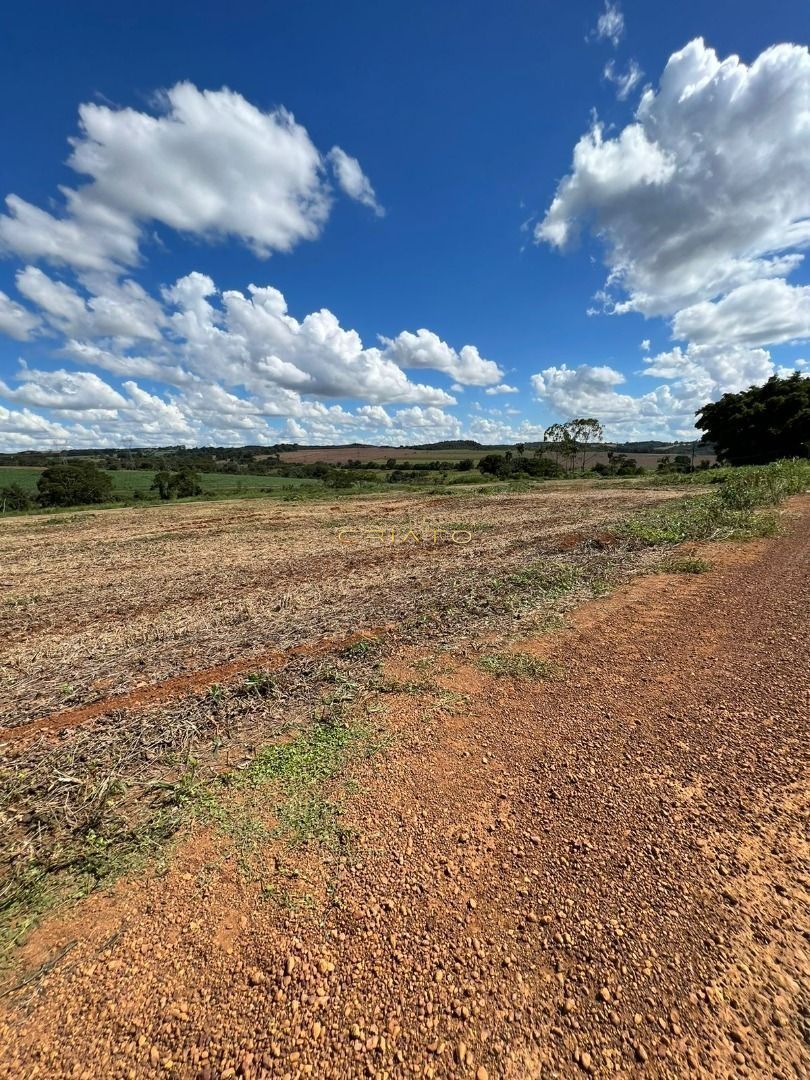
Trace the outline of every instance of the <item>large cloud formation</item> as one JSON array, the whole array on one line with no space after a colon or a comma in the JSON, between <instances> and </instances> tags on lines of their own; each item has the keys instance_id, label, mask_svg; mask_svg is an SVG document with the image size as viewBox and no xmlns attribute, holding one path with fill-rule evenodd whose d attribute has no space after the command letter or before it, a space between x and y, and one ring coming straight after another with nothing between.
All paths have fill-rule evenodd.
<instances>
[{"instance_id":1,"label":"large cloud formation","mask_svg":"<svg viewBox=\"0 0 810 1080\"><path fill-rule=\"evenodd\" d=\"M800 251L810 240L810 51L789 43L769 48L748 67L735 56L722 60L698 38L669 58L657 89L644 92L634 122L609 139L598 122L576 143L572 172L563 179L545 216L536 229L536 238L562 248L574 242L583 225L594 229L606 245L610 289L622 295L616 310L668 315L683 307L727 293L754 280L784 276L801 261Z\"/></svg>"},{"instance_id":2,"label":"large cloud formation","mask_svg":"<svg viewBox=\"0 0 810 1080\"><path fill-rule=\"evenodd\" d=\"M210 277L194 271L164 290L159 301L130 279L99 279L97 293L60 281L31 265L17 273L17 288L37 310L9 308L15 326L44 327L43 333L61 337L60 352L85 370L47 372L22 366L15 384L0 381L0 396L22 407L49 409L53 417L74 422L73 429L42 427L23 434L7 415L0 416L0 444L24 446L67 441L80 445L99 445L127 437L146 442L233 440L272 442L281 437L311 438L314 442L353 437L352 431L369 437L438 438L460 433L458 420L442 410L457 401L446 389L410 379L408 369L431 369L453 379L455 385L499 385L504 372L469 344L457 351L426 328L366 346L356 331L342 327L334 314L325 308L299 319L289 313L283 293L270 286L220 292ZM167 387L168 400L143 390L135 379L149 380ZM86 368L95 368L126 379L121 392ZM351 400L362 403L353 412L323 399ZM286 428L269 426L268 420L287 419ZM410 406L387 412L383 405Z\"/></svg>"},{"instance_id":3,"label":"large cloud formation","mask_svg":"<svg viewBox=\"0 0 810 1080\"><path fill-rule=\"evenodd\" d=\"M231 90L202 91L188 82L178 84L157 98L158 115L92 103L80 106L80 134L73 139L68 165L88 182L76 188L62 188L66 208L60 217L36 207L14 194L7 197L8 214L0 216L0 246L28 261L43 259L85 270L104 271L137 264L144 226L155 223L198 237L213 239L232 238L247 245L260 257L294 248L300 241L316 239L328 217L333 199L328 170L330 164L344 193L379 211L372 187L357 161L337 146L324 158L301 125L283 107L264 112Z\"/></svg>"},{"instance_id":4,"label":"large cloud formation","mask_svg":"<svg viewBox=\"0 0 810 1080\"><path fill-rule=\"evenodd\" d=\"M319 442L360 438L427 439L459 434L459 420L443 410L457 401L448 389L409 377L409 370L434 371L451 387L499 385L503 370L468 343L457 351L432 331L421 327L369 345L325 308L295 319L280 291L268 285L220 291L209 276L193 270L154 296L132 277L156 225L203 241L241 243L262 259L320 235L338 190L382 217L384 211L358 160L336 145L322 156L305 129L283 107L264 112L231 90L203 91L183 82L158 97L153 113L89 103L80 107L80 128L67 163L85 182L62 190L63 208L51 213L10 194L0 221L0 252L24 261L15 278L18 299L0 291L0 332L18 341L39 341L81 369L48 371L22 364L16 376L0 381L0 397L15 408L0 409L0 449L63 445L92 446L120 443L275 441L286 437Z\"/></svg>"},{"instance_id":5,"label":"large cloud formation","mask_svg":"<svg viewBox=\"0 0 810 1080\"><path fill-rule=\"evenodd\" d=\"M674 337L688 344L647 360L645 374L671 377L676 382L637 399L613 391L605 369L580 368L562 380L572 393L559 399L560 375L555 368L542 373L534 387L542 399L568 407L579 400L625 416L628 426L648 409L668 407L685 421L708 397L765 379L777 369L763 346L810 338L810 288L788 284L786 278L801 265L810 236L810 53L806 47L784 43L767 49L748 66L734 55L723 60L699 38L669 58L658 86L644 91L632 122L609 138L598 121L576 143L571 171L560 183L548 211L535 230L536 240L564 250L574 246L583 229L591 230L602 243L609 274L599 298L605 312L670 317ZM676 424L669 430L685 432L692 424ZM597 372L602 371L602 390L595 392Z\"/></svg>"}]
</instances>

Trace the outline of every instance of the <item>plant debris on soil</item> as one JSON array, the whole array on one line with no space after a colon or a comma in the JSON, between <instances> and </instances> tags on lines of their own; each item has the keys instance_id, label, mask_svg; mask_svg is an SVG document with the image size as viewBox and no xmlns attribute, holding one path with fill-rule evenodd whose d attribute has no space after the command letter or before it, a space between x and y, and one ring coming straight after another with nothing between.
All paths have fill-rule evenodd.
<instances>
[{"instance_id":1,"label":"plant debris on soil","mask_svg":"<svg viewBox=\"0 0 810 1080\"><path fill-rule=\"evenodd\" d=\"M557 551L560 539L583 527L593 532L639 508L684 498L682 490L591 488L548 492L538 487L525 494L415 496L345 500L337 505L222 502L82 513L61 520L58 531L37 517L0 521L0 558L7 587L0 598L0 633L5 645L0 663L0 726L12 726L67 709L147 688L168 679L325 638L345 636L359 627L406 623L418 607L425 620L476 585ZM402 541L410 529L424 536L462 520L472 528L470 543ZM363 530L393 529L397 542L384 542ZM351 524L350 542L340 542L339 529Z\"/></svg>"}]
</instances>

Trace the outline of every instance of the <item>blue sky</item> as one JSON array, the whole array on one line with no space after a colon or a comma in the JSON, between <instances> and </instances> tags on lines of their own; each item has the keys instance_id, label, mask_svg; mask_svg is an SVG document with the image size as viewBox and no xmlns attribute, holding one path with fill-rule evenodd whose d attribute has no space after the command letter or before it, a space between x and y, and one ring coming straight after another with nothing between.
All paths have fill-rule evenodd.
<instances>
[{"instance_id":1,"label":"blue sky","mask_svg":"<svg viewBox=\"0 0 810 1080\"><path fill-rule=\"evenodd\" d=\"M0 196L9 196L0 231L0 450L125 444L410 441L465 437L498 442L538 438L546 424L575 415L596 415L613 438L692 437L693 410L710 398L804 364L810 330L810 288L802 254L810 237L810 67L807 2L708 4L446 2L434 3L142 4L120 15L109 3L43 4L6 15L0 46L3 97Z\"/></svg>"}]
</instances>

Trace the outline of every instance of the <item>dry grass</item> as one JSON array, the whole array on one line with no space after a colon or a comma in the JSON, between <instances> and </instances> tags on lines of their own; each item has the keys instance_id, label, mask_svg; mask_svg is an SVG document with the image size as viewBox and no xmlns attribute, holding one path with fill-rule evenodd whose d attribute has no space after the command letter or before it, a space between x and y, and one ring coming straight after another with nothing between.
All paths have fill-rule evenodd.
<instances>
[{"instance_id":1,"label":"dry grass","mask_svg":"<svg viewBox=\"0 0 810 1080\"><path fill-rule=\"evenodd\" d=\"M667 490L570 488L563 490L538 489L519 494L376 497L329 503L229 502L83 513L55 518L20 518L0 522L0 634L7 643L0 671L0 725L13 726L50 713L243 657L372 626L405 625L448 606L469 619L471 597L482 595L486 606L493 574L519 573L529 564L558 550L562 539L597 531L636 509L682 496ZM382 544L369 539L349 547L338 542L338 527L394 529L399 538L409 529L428 531L461 522L474 531L471 544Z\"/></svg>"}]
</instances>

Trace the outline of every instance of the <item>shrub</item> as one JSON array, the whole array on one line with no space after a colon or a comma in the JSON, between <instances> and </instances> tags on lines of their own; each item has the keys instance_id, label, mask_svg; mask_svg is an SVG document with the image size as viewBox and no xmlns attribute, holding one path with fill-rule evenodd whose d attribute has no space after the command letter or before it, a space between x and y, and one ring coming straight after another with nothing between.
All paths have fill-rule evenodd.
<instances>
[{"instance_id":1,"label":"shrub","mask_svg":"<svg viewBox=\"0 0 810 1080\"><path fill-rule=\"evenodd\" d=\"M562 672L560 665L544 659L537 658L525 653L502 652L489 654L482 657L479 662L479 667L488 674L498 677L507 677L517 679L560 679Z\"/></svg>"},{"instance_id":2,"label":"shrub","mask_svg":"<svg viewBox=\"0 0 810 1080\"><path fill-rule=\"evenodd\" d=\"M177 472L172 477L171 484L174 492L178 498L184 498L196 496L202 494L202 489L198 481L196 472L189 468L184 468Z\"/></svg>"},{"instance_id":3,"label":"shrub","mask_svg":"<svg viewBox=\"0 0 810 1080\"><path fill-rule=\"evenodd\" d=\"M157 491L161 500L168 500L175 496L179 498L190 497L202 494L202 489L198 481L197 474L193 469L187 467L173 473L165 469L159 470L154 476L150 489Z\"/></svg>"},{"instance_id":4,"label":"shrub","mask_svg":"<svg viewBox=\"0 0 810 1080\"><path fill-rule=\"evenodd\" d=\"M30 509L33 504L30 496L26 490L16 483L10 485L0 489L0 508L3 512L10 511L18 511Z\"/></svg>"},{"instance_id":5,"label":"shrub","mask_svg":"<svg viewBox=\"0 0 810 1080\"><path fill-rule=\"evenodd\" d=\"M732 509L745 510L760 506L774 505L793 494L799 493L810 485L810 461L798 459L778 461L765 466L730 469L727 478L716 494L724 505Z\"/></svg>"},{"instance_id":6,"label":"shrub","mask_svg":"<svg viewBox=\"0 0 810 1080\"><path fill-rule=\"evenodd\" d=\"M706 560L699 558L686 556L678 558L671 558L662 563L661 570L666 573L691 574L699 574L704 573L710 570L712 564Z\"/></svg>"}]
</instances>

